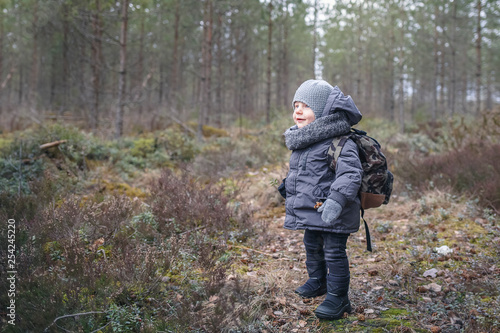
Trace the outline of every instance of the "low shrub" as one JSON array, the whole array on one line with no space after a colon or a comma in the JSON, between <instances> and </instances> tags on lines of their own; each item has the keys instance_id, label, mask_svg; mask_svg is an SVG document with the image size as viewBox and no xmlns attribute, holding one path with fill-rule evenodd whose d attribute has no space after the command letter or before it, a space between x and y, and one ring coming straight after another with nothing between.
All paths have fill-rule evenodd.
<instances>
[{"instance_id":1,"label":"low shrub","mask_svg":"<svg viewBox=\"0 0 500 333\"><path fill-rule=\"evenodd\" d=\"M45 330L56 333L60 327L68 331L94 331L111 332L154 331L162 327L183 331L206 325L206 321L194 314L206 311L210 297L222 297L221 292L226 283L226 275L232 263L231 253L227 251L226 240L246 231L248 224L245 219L234 215L222 188L211 184L200 184L186 173L178 175L167 170L151 186L151 196L145 198L146 204L126 196L95 194L89 194L82 198L77 195L63 195L49 178L33 185L33 193L23 196L9 195L0 208L0 219L15 218L17 222L16 240L18 277L16 298L18 318L15 329L20 332ZM229 325L228 315L221 314L210 326L222 329ZM0 303L7 304L7 293L3 283L0 287ZM0 230L0 243L5 244L7 240L6 227ZM90 313L84 316L63 318L54 323L58 317L77 313ZM7 271L6 262L0 262L0 275L5 275ZM1 247L0 256L6 257L6 248Z\"/></svg>"},{"instance_id":2,"label":"low shrub","mask_svg":"<svg viewBox=\"0 0 500 333\"><path fill-rule=\"evenodd\" d=\"M455 193L473 197L477 197L481 200L482 204L500 210L500 144L494 144L486 142L479 145L474 145L439 155L432 155L421 159L413 160L409 158L405 163L398 163L395 175L404 179L417 189L422 189L429 186L434 186L442 188L451 188Z\"/></svg>"},{"instance_id":3,"label":"low shrub","mask_svg":"<svg viewBox=\"0 0 500 333\"><path fill-rule=\"evenodd\" d=\"M185 169L179 176L169 169L163 171L159 179L154 181L150 188L151 195L148 201L156 221L159 223L159 229L162 234L169 235L184 233L192 230L203 229L210 234L219 233L223 233L241 225L245 225L246 221L236 221L228 204L229 198L224 195L224 188L210 183L203 185L198 182L196 178L192 177Z\"/></svg>"},{"instance_id":4,"label":"low shrub","mask_svg":"<svg viewBox=\"0 0 500 333\"><path fill-rule=\"evenodd\" d=\"M500 207L500 135L500 111L485 113L473 120L468 120L464 117L451 118L445 123L435 123L421 124L413 133L397 138L396 147L389 151L387 156L392 163L392 169L400 183L406 183L407 187L417 192L428 187L435 187L449 189L455 193L480 199L482 205L494 208L498 211Z\"/></svg>"}]
</instances>

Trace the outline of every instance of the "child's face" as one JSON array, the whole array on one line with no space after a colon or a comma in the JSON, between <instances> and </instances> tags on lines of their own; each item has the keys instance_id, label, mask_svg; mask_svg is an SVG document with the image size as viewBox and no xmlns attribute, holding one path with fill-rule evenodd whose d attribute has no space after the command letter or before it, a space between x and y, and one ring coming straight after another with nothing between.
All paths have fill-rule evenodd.
<instances>
[{"instance_id":1,"label":"child's face","mask_svg":"<svg viewBox=\"0 0 500 333\"><path fill-rule=\"evenodd\" d=\"M295 101L297 102L294 102L294 108L293 119L298 128L301 128L311 123L315 120L315 116L313 110L308 106L304 103Z\"/></svg>"}]
</instances>

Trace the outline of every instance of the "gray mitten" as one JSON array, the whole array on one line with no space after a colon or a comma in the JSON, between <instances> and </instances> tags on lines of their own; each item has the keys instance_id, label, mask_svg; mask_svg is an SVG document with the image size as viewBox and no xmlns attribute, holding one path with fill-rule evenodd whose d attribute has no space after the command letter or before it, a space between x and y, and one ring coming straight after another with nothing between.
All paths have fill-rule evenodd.
<instances>
[{"instance_id":1,"label":"gray mitten","mask_svg":"<svg viewBox=\"0 0 500 333\"><path fill-rule=\"evenodd\" d=\"M342 211L342 207L337 201L330 199L328 199L319 207L318 212L322 213L321 217L324 222L329 224L331 223L338 218Z\"/></svg>"}]
</instances>

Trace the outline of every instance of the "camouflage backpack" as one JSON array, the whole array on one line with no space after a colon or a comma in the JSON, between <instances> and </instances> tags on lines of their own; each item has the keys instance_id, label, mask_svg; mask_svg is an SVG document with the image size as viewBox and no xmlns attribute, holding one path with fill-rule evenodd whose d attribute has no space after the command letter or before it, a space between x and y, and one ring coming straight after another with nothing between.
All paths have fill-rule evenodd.
<instances>
[{"instance_id":1,"label":"camouflage backpack","mask_svg":"<svg viewBox=\"0 0 500 333\"><path fill-rule=\"evenodd\" d=\"M327 153L331 157L330 167L335 171L336 164L346 140L350 138L355 142L358 147L359 155L363 170L363 176L359 195L360 195L362 217L365 225L367 242L367 250L372 251L369 231L367 223L364 219L364 210L381 206L383 204L388 204L390 199L393 185L393 175L388 169L386 158L382 152L380 144L373 138L366 135L368 133L353 128L350 133L334 138Z\"/></svg>"}]
</instances>

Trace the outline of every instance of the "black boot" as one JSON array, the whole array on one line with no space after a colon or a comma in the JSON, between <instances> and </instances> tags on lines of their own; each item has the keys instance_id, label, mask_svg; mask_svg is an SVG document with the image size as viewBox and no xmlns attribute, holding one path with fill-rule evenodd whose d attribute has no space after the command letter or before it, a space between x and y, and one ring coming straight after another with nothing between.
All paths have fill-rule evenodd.
<instances>
[{"instance_id":1,"label":"black boot","mask_svg":"<svg viewBox=\"0 0 500 333\"><path fill-rule=\"evenodd\" d=\"M315 311L315 315L321 319L328 319L333 320L342 318L345 312L350 313L352 312L351 304L348 297L349 282L349 278L340 278L329 275L327 278L328 293L323 303L319 305Z\"/></svg>"},{"instance_id":2,"label":"black boot","mask_svg":"<svg viewBox=\"0 0 500 333\"><path fill-rule=\"evenodd\" d=\"M324 302L317 307L315 314L318 318L323 319L327 319L331 320L338 319L342 318L345 312L350 313L352 312L351 304L347 294L340 296L333 294L328 293Z\"/></svg>"},{"instance_id":3,"label":"black boot","mask_svg":"<svg viewBox=\"0 0 500 333\"><path fill-rule=\"evenodd\" d=\"M319 264L315 262L314 263L306 262L306 265L309 277L308 281L303 285L295 290L295 293L304 298L311 298L323 295L327 292L326 273L326 266L324 262Z\"/></svg>"}]
</instances>

